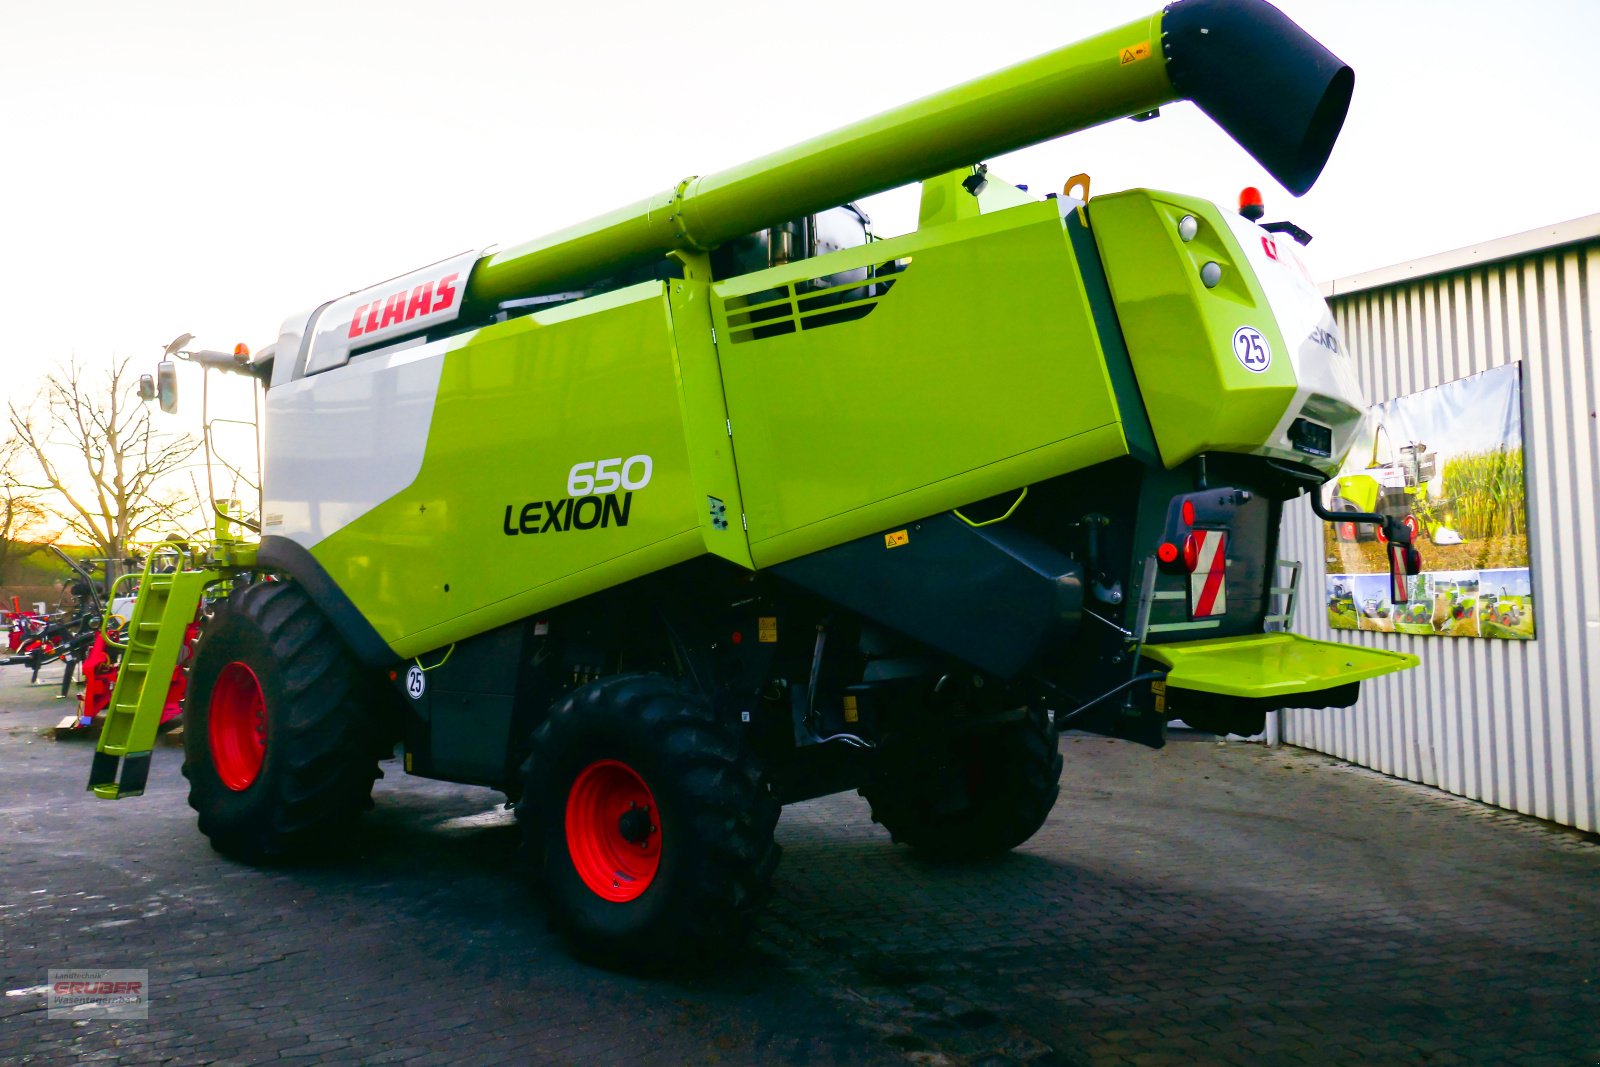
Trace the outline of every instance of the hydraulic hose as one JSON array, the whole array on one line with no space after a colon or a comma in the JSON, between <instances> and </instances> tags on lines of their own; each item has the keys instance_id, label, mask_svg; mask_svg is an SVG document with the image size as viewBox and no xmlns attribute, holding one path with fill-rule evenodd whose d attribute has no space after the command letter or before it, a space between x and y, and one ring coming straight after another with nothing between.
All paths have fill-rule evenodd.
<instances>
[{"instance_id":1,"label":"hydraulic hose","mask_svg":"<svg viewBox=\"0 0 1600 1067\"><path fill-rule=\"evenodd\" d=\"M1167 671L1151 671L1135 675L1124 682L1080 705L1064 715L1057 715L1053 721L1057 727L1083 714L1106 700L1123 692L1140 683L1160 680L1167 677Z\"/></svg>"}]
</instances>

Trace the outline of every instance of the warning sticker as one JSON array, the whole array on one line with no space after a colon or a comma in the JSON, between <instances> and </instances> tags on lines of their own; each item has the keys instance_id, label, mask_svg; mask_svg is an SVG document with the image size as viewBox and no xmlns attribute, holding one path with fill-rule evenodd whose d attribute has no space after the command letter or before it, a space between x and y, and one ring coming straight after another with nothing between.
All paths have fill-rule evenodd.
<instances>
[{"instance_id":1,"label":"warning sticker","mask_svg":"<svg viewBox=\"0 0 1600 1067\"><path fill-rule=\"evenodd\" d=\"M776 617L758 617L758 643L774 643L778 641L777 621Z\"/></svg>"},{"instance_id":2,"label":"warning sticker","mask_svg":"<svg viewBox=\"0 0 1600 1067\"><path fill-rule=\"evenodd\" d=\"M909 541L908 531L904 529L886 534L884 538L886 547L890 549L907 545Z\"/></svg>"},{"instance_id":3,"label":"warning sticker","mask_svg":"<svg viewBox=\"0 0 1600 1067\"><path fill-rule=\"evenodd\" d=\"M1151 51L1149 39L1122 49L1120 56L1120 64L1124 66L1150 57Z\"/></svg>"},{"instance_id":4,"label":"warning sticker","mask_svg":"<svg viewBox=\"0 0 1600 1067\"><path fill-rule=\"evenodd\" d=\"M1191 617L1198 619L1227 615L1226 582L1226 535L1223 531L1197 530L1193 533L1198 539L1198 561L1195 571L1190 574L1190 593Z\"/></svg>"}]
</instances>

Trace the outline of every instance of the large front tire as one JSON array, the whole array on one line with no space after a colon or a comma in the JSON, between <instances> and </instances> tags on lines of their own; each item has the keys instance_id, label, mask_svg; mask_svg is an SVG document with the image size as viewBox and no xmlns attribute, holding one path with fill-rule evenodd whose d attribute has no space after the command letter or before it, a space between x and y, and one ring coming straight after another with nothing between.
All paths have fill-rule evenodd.
<instances>
[{"instance_id":1,"label":"large front tire","mask_svg":"<svg viewBox=\"0 0 1600 1067\"><path fill-rule=\"evenodd\" d=\"M377 770L371 705L360 670L318 608L297 584L285 581L257 583L233 595L207 627L196 648L184 703L185 776L190 782L189 803L198 812L200 828L219 852L258 862L291 853L348 824L367 806Z\"/></svg>"},{"instance_id":2,"label":"large front tire","mask_svg":"<svg viewBox=\"0 0 1600 1067\"><path fill-rule=\"evenodd\" d=\"M919 737L886 738L869 782L860 791L870 804L872 817L889 831L892 839L939 860L968 860L1005 853L1026 841L1043 825L1058 797L1062 764L1056 729L1042 705L1026 709L1021 718L982 733L932 739Z\"/></svg>"},{"instance_id":3,"label":"large front tire","mask_svg":"<svg viewBox=\"0 0 1600 1067\"><path fill-rule=\"evenodd\" d=\"M737 943L766 893L780 850L772 838L780 807L753 754L698 695L675 681L652 675L622 675L586 685L556 703L534 735L531 753L523 768L523 798L516 808L530 862L539 874L554 924L577 955L610 966L653 969L689 963Z\"/></svg>"}]
</instances>

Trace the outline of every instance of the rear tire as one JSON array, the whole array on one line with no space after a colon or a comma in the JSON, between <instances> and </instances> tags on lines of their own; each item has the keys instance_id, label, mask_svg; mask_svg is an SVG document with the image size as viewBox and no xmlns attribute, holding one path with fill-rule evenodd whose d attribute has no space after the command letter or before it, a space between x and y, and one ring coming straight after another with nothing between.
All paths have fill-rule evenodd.
<instances>
[{"instance_id":1,"label":"rear tire","mask_svg":"<svg viewBox=\"0 0 1600 1067\"><path fill-rule=\"evenodd\" d=\"M661 676L640 674L610 677L584 686L557 702L533 736L531 753L523 768L523 798L516 809L530 866L538 873L554 925L577 956L609 966L653 970L721 953L739 941L764 897L781 851L772 836L781 809L754 755L694 691Z\"/></svg>"},{"instance_id":2,"label":"rear tire","mask_svg":"<svg viewBox=\"0 0 1600 1067\"><path fill-rule=\"evenodd\" d=\"M870 804L873 819L888 830L892 838L936 859L965 860L1005 853L1026 841L1043 825L1057 798L1063 761L1058 749L1058 734L1044 707L1027 708L1023 718L984 734L970 734L927 741L920 738L886 738L871 779L860 791Z\"/></svg>"},{"instance_id":3,"label":"rear tire","mask_svg":"<svg viewBox=\"0 0 1600 1067\"><path fill-rule=\"evenodd\" d=\"M378 775L372 707L363 685L370 684L322 614L297 583L282 581L254 584L233 595L206 628L195 651L183 710L185 757L183 772L190 783L189 804L198 812L200 828L219 852L259 862L328 840L328 831L348 826L370 803L371 786Z\"/></svg>"}]
</instances>

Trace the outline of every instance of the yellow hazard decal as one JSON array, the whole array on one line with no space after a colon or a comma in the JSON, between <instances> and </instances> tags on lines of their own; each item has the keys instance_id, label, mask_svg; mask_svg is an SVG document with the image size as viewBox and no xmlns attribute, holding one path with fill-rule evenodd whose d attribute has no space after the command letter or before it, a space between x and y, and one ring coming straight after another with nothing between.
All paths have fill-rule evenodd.
<instances>
[{"instance_id":1,"label":"yellow hazard decal","mask_svg":"<svg viewBox=\"0 0 1600 1067\"><path fill-rule=\"evenodd\" d=\"M1151 54L1149 39L1124 48L1120 54L1120 64L1125 66L1129 64L1149 58Z\"/></svg>"},{"instance_id":2,"label":"yellow hazard decal","mask_svg":"<svg viewBox=\"0 0 1600 1067\"><path fill-rule=\"evenodd\" d=\"M853 695L846 695L843 699L843 714L845 723L859 723L859 713L857 701L857 697Z\"/></svg>"},{"instance_id":3,"label":"yellow hazard decal","mask_svg":"<svg viewBox=\"0 0 1600 1067\"><path fill-rule=\"evenodd\" d=\"M907 545L909 541L908 531L904 529L886 534L884 537L886 548L893 549L891 548Z\"/></svg>"},{"instance_id":4,"label":"yellow hazard decal","mask_svg":"<svg viewBox=\"0 0 1600 1067\"><path fill-rule=\"evenodd\" d=\"M778 640L777 621L776 617L759 617L758 622L758 642L763 643L776 643Z\"/></svg>"},{"instance_id":5,"label":"yellow hazard decal","mask_svg":"<svg viewBox=\"0 0 1600 1067\"><path fill-rule=\"evenodd\" d=\"M1151 688L1154 695L1155 710L1163 713L1166 709L1166 694L1167 686L1163 678L1152 681Z\"/></svg>"}]
</instances>

